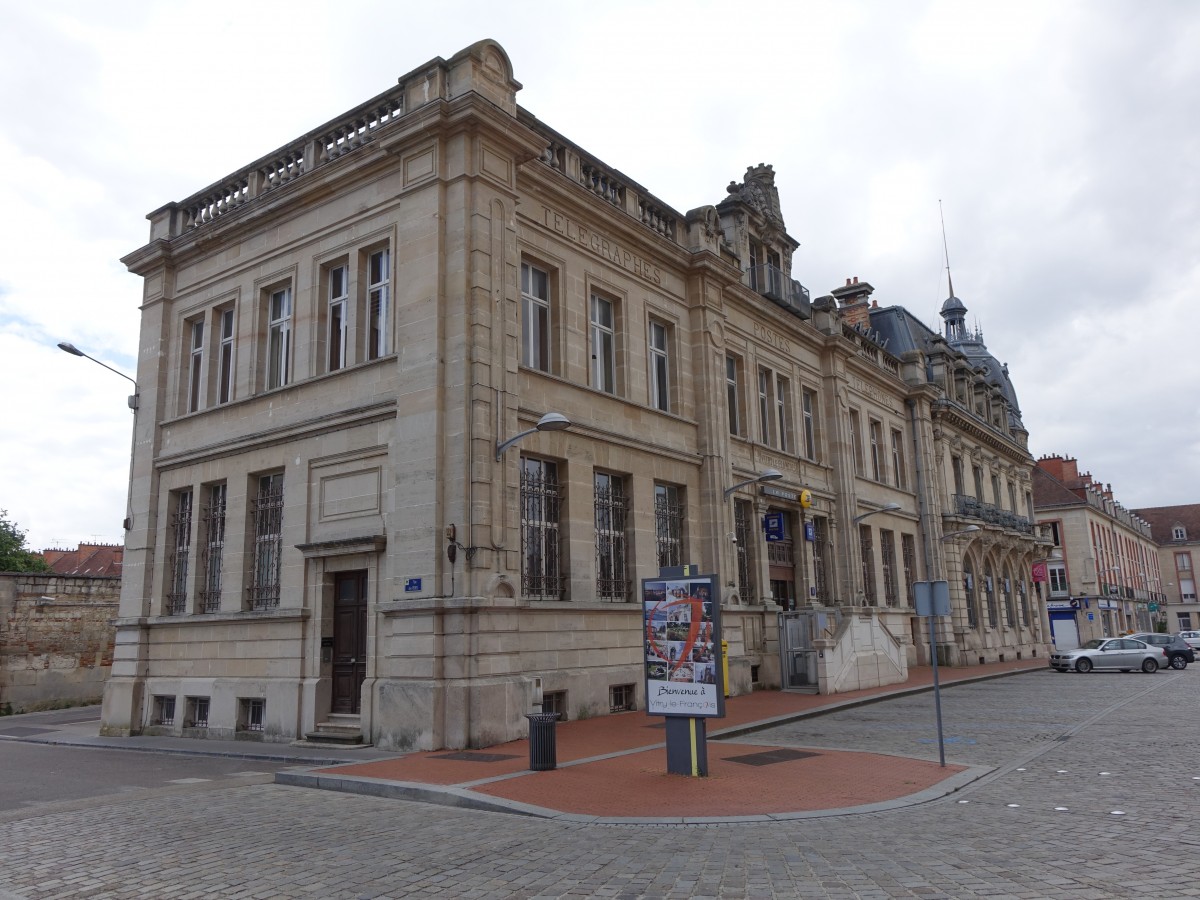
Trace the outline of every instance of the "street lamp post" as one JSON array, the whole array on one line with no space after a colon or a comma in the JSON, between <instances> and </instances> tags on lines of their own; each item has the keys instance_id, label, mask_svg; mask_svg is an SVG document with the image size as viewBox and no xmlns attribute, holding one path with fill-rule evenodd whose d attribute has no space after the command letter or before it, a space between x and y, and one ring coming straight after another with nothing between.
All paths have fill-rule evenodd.
<instances>
[{"instance_id":1,"label":"street lamp post","mask_svg":"<svg viewBox=\"0 0 1200 900\"><path fill-rule=\"evenodd\" d=\"M136 445L137 412L139 404L139 389L135 379L80 350L71 343L67 342L59 342L58 348L71 355L88 359L106 369L130 381L134 388L134 393L128 397L127 404L134 417L131 440L129 476L127 491L127 514L123 523L123 527L126 532L132 529L134 520L132 506L132 489L134 469L134 452Z\"/></svg>"}]
</instances>

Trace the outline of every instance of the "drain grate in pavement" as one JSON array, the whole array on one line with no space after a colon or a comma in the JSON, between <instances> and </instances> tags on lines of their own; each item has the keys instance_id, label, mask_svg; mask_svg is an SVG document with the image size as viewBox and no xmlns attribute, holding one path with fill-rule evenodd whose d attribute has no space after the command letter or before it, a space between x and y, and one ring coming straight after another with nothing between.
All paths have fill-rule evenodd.
<instances>
[{"instance_id":1,"label":"drain grate in pavement","mask_svg":"<svg viewBox=\"0 0 1200 900\"><path fill-rule=\"evenodd\" d=\"M477 762L496 762L520 758L516 755L496 754L466 751L430 757L433 759L438 759L462 761Z\"/></svg>"},{"instance_id":2,"label":"drain grate in pavement","mask_svg":"<svg viewBox=\"0 0 1200 900\"><path fill-rule=\"evenodd\" d=\"M53 728L40 728L28 726L14 726L0 729L0 736L7 736L20 737L51 733L57 730Z\"/></svg>"},{"instance_id":3,"label":"drain grate in pavement","mask_svg":"<svg viewBox=\"0 0 1200 900\"><path fill-rule=\"evenodd\" d=\"M754 766L762 766L818 756L820 754L786 748L780 748L773 750L727 758L727 761L736 762Z\"/></svg>"}]
</instances>

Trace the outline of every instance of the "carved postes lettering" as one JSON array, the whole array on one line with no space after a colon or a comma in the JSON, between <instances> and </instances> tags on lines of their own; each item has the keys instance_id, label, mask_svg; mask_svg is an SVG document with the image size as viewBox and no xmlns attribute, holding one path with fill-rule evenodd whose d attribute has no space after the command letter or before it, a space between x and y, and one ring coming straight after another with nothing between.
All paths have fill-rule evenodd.
<instances>
[{"instance_id":1,"label":"carved postes lettering","mask_svg":"<svg viewBox=\"0 0 1200 900\"><path fill-rule=\"evenodd\" d=\"M753 323L753 333L756 338L787 354L791 354L792 350L790 341L771 329L757 322Z\"/></svg>"},{"instance_id":2,"label":"carved postes lettering","mask_svg":"<svg viewBox=\"0 0 1200 900\"><path fill-rule=\"evenodd\" d=\"M652 284L662 285L662 274L661 270L637 254L631 252L616 242L585 226L578 223L563 215L548 208L544 208L544 222L547 227L612 263L621 267Z\"/></svg>"}]
</instances>

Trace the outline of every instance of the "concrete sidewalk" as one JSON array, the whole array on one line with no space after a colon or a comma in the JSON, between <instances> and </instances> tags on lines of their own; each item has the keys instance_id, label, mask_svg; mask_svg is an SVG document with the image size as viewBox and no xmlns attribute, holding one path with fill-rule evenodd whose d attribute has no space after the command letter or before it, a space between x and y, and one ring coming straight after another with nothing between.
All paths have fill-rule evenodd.
<instances>
[{"instance_id":1,"label":"concrete sidewalk","mask_svg":"<svg viewBox=\"0 0 1200 900\"><path fill-rule=\"evenodd\" d=\"M874 811L926 801L947 794L986 774L990 769L946 765L910 757L840 750L773 747L752 739L753 732L778 724L933 688L931 668L913 668L906 683L834 695L815 695L765 691L728 699L725 719L708 721L708 777L698 778L667 774L663 718L636 711L562 723L556 727L557 770L532 772L527 739L478 750L422 752L275 775L277 783L576 821L615 823L669 823L776 820ZM1043 669L1046 661L1038 659L960 668L939 668L940 683L945 686Z\"/></svg>"}]
</instances>

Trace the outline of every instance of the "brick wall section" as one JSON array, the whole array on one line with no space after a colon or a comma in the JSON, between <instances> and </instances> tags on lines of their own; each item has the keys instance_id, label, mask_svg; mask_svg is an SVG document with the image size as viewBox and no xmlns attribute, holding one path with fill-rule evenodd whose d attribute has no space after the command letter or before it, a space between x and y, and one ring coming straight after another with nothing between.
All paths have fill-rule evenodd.
<instances>
[{"instance_id":1,"label":"brick wall section","mask_svg":"<svg viewBox=\"0 0 1200 900\"><path fill-rule=\"evenodd\" d=\"M12 712L27 711L63 701L99 700L111 668L115 629L111 622L117 614L120 586L120 578L0 573L0 711L11 705Z\"/></svg>"}]
</instances>

